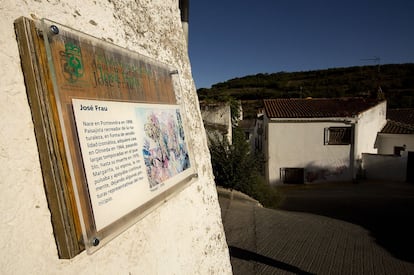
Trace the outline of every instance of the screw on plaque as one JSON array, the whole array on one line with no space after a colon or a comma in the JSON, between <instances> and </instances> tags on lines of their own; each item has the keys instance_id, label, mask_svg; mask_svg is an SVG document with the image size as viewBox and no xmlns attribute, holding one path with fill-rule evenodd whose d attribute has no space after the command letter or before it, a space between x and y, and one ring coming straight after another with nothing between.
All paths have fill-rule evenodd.
<instances>
[{"instance_id":1,"label":"screw on plaque","mask_svg":"<svg viewBox=\"0 0 414 275\"><path fill-rule=\"evenodd\" d=\"M92 245L94 246L98 246L100 242L98 238L94 238L92 241Z\"/></svg>"},{"instance_id":2,"label":"screw on plaque","mask_svg":"<svg viewBox=\"0 0 414 275\"><path fill-rule=\"evenodd\" d=\"M55 25L51 25L50 28L50 32L55 35L59 34L59 28Z\"/></svg>"}]
</instances>

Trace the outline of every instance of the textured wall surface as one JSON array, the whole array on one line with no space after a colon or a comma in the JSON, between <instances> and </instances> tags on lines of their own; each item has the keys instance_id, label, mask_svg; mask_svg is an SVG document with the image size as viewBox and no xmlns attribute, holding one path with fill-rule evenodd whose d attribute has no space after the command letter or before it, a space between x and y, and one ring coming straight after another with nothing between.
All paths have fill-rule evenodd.
<instances>
[{"instance_id":1,"label":"textured wall surface","mask_svg":"<svg viewBox=\"0 0 414 275\"><path fill-rule=\"evenodd\" d=\"M358 122L356 125L356 146L355 159L362 159L362 153L377 153L377 149L374 145L378 134L386 124L386 101L384 101L360 114L359 113Z\"/></svg>"},{"instance_id":2,"label":"textured wall surface","mask_svg":"<svg viewBox=\"0 0 414 275\"><path fill-rule=\"evenodd\" d=\"M0 274L230 274L231 269L227 245L225 239L205 135L194 85L178 8L178 0L97 0L93 1L67 0L0 0L0 61L0 116L0 188ZM180 97L185 107L183 118L189 122L189 144L197 157L195 165L199 176L197 181L123 233L94 254L90 256L84 252L70 260L62 260L58 258L44 189L30 109L28 104L13 23L20 16L49 19L172 65L180 70L182 90Z\"/></svg>"},{"instance_id":3,"label":"textured wall surface","mask_svg":"<svg viewBox=\"0 0 414 275\"><path fill-rule=\"evenodd\" d=\"M201 107L201 113L208 136L212 138L216 138L217 133L220 137L225 134L230 144L232 140L232 131L231 110L229 104L214 104L202 103L200 109Z\"/></svg>"}]
</instances>

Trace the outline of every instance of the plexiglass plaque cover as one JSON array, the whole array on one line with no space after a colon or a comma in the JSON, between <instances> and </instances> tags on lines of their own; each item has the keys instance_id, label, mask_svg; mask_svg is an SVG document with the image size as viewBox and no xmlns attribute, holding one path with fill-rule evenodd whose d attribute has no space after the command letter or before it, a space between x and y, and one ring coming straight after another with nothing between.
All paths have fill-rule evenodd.
<instances>
[{"instance_id":1,"label":"plexiglass plaque cover","mask_svg":"<svg viewBox=\"0 0 414 275\"><path fill-rule=\"evenodd\" d=\"M70 178L68 184L72 187L87 252L92 253L152 210L165 200L186 186L195 175L185 134L186 127L181 115L183 107L179 99L180 88L177 71L170 66L50 21L43 18L42 28L53 87L53 92L62 135Z\"/></svg>"}]
</instances>

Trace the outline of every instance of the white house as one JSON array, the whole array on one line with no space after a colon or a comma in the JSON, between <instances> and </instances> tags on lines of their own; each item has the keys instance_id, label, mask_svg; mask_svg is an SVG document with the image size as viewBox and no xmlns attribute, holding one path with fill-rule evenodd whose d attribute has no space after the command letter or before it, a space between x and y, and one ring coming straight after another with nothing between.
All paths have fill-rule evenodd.
<instances>
[{"instance_id":1,"label":"white house","mask_svg":"<svg viewBox=\"0 0 414 275\"><path fill-rule=\"evenodd\" d=\"M374 99L352 98L341 98L337 99L270 99L264 101L264 135L263 148L266 161L265 175L267 180L270 184L293 183L305 183L327 181L349 181L355 179L360 168L361 157L362 153L376 153L377 149L374 146L377 134L386 124L386 101L381 101Z\"/></svg>"},{"instance_id":2,"label":"white house","mask_svg":"<svg viewBox=\"0 0 414 275\"><path fill-rule=\"evenodd\" d=\"M373 176L377 177L382 176L381 169L385 164L387 167L387 177L391 177L395 180L414 182L414 109L391 109L387 110L387 123L378 134L375 146L378 150L378 154L383 156L366 156L365 160L364 167ZM375 160L376 162L374 166L370 160ZM395 169L391 169L391 166L395 166Z\"/></svg>"},{"instance_id":3,"label":"white house","mask_svg":"<svg viewBox=\"0 0 414 275\"><path fill-rule=\"evenodd\" d=\"M387 122L383 129L379 132L376 145L378 149L378 154L389 154L400 155L402 151L414 151L414 109L388 109L387 112Z\"/></svg>"}]
</instances>

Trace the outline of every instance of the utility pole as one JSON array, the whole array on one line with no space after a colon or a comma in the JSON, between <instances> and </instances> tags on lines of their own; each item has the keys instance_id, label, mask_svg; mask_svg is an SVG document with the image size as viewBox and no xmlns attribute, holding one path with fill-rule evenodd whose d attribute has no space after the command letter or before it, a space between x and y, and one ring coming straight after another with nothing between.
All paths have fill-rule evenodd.
<instances>
[{"instance_id":1,"label":"utility pole","mask_svg":"<svg viewBox=\"0 0 414 275\"><path fill-rule=\"evenodd\" d=\"M377 98L380 99L385 99L385 97L380 85L380 62L381 58L378 56L374 56L374 58L360 59L363 61L375 61L373 62L377 64L377 76L376 83L378 88L377 93Z\"/></svg>"}]
</instances>

